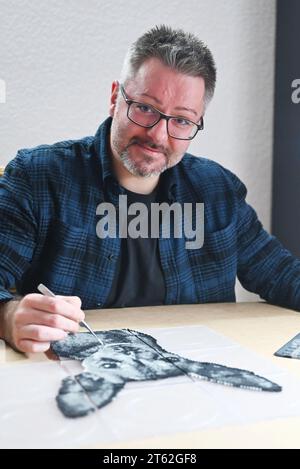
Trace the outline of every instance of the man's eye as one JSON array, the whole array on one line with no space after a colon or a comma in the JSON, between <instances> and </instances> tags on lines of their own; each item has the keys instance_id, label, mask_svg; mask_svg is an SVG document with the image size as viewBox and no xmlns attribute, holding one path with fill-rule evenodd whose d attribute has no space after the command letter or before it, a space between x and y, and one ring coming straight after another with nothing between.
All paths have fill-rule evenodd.
<instances>
[{"instance_id":1,"label":"man's eye","mask_svg":"<svg viewBox=\"0 0 300 469\"><path fill-rule=\"evenodd\" d=\"M177 126L185 127L190 126L193 124L190 121L182 118L174 118L173 120L174 124L179 125Z\"/></svg>"},{"instance_id":2,"label":"man's eye","mask_svg":"<svg viewBox=\"0 0 300 469\"><path fill-rule=\"evenodd\" d=\"M140 104L136 106L138 107L137 108L140 112L145 113L154 113L154 110L149 106L141 104Z\"/></svg>"}]
</instances>

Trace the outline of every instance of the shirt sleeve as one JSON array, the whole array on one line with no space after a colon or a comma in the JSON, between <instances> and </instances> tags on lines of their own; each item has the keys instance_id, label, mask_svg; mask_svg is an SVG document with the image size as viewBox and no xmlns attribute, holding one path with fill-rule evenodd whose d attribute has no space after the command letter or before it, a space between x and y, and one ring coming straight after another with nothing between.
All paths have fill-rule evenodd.
<instances>
[{"instance_id":1,"label":"shirt sleeve","mask_svg":"<svg viewBox=\"0 0 300 469\"><path fill-rule=\"evenodd\" d=\"M282 245L279 240L265 231L254 210L245 200L247 192L245 185L234 175L231 173L232 181L235 187L238 201L237 234L238 267L237 274L240 281L244 288L257 294L268 302L280 306L300 310L300 260L296 258L286 249Z\"/></svg>"},{"instance_id":2,"label":"shirt sleeve","mask_svg":"<svg viewBox=\"0 0 300 469\"><path fill-rule=\"evenodd\" d=\"M25 156L21 150L14 159L7 166L4 174L0 179L0 301L12 300L13 296L9 291L22 276L25 271L30 267L36 240L36 229L37 225L35 216L31 184L29 182L28 170Z\"/></svg>"}]
</instances>

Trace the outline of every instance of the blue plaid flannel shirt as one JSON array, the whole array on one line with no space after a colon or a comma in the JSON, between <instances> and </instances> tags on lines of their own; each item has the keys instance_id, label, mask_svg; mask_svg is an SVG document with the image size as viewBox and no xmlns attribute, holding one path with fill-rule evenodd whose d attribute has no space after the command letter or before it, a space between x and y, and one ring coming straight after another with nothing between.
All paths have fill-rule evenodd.
<instances>
[{"instance_id":1,"label":"blue plaid flannel shirt","mask_svg":"<svg viewBox=\"0 0 300 469\"><path fill-rule=\"evenodd\" d=\"M82 298L83 308L100 308L104 306L112 285L120 249L120 238L99 239L96 234L96 225L99 220L95 210L99 203L108 201L116 205L123 190L114 178L107 149L111 118L108 118L99 128L95 136L22 150L17 155L8 165L0 183L0 301L6 301L14 297L8 290L16 284L17 292L22 295L37 291L37 285L42 282L57 294L68 295L77 295ZM161 175L161 180L166 189L165 195L168 202L204 202L205 227L204 244L200 249L185 249L186 238L159 238L159 250L166 291L165 304L183 304L217 302L234 302L236 276L247 290L257 293L268 302L295 309L300 308L300 261L292 256L276 239L264 230L254 210L245 201L246 189L243 183L232 173L215 162L185 154L182 161Z\"/></svg>"}]
</instances>

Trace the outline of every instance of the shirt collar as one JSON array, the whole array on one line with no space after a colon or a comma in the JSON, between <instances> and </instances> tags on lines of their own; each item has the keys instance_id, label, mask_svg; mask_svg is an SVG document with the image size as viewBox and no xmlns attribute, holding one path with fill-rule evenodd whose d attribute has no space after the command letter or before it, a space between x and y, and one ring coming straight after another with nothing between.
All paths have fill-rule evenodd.
<instances>
[{"instance_id":1,"label":"shirt collar","mask_svg":"<svg viewBox=\"0 0 300 469\"><path fill-rule=\"evenodd\" d=\"M95 146L100 162L102 170L102 174L103 184L105 185L109 179L115 179L113 172L111 159L110 148L110 144L109 140L111 124L113 119L109 116L100 126L97 131L95 135Z\"/></svg>"}]
</instances>

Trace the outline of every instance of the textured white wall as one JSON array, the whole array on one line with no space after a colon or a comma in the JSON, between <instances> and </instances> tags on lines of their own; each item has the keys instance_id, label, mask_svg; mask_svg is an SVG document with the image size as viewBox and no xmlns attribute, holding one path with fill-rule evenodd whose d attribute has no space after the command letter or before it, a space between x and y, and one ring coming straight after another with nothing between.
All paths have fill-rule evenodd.
<instances>
[{"instance_id":1,"label":"textured white wall","mask_svg":"<svg viewBox=\"0 0 300 469\"><path fill-rule=\"evenodd\" d=\"M214 54L218 69L218 82L214 100L209 107L205 123L205 131L191 145L191 152L216 160L236 173L247 185L249 192L248 200L255 207L266 229L270 226L273 95L274 46L275 40L275 0L148 0L116 0L112 2L104 0L17 0L0 0L0 78L6 81L6 104L0 104L0 165L6 164L15 154L17 149L94 134L101 121L107 116L111 81L118 77L125 52L131 42L153 25L164 23L183 28L196 34L205 41ZM237 286L238 300L255 299L254 295L250 295Z\"/></svg>"}]
</instances>

